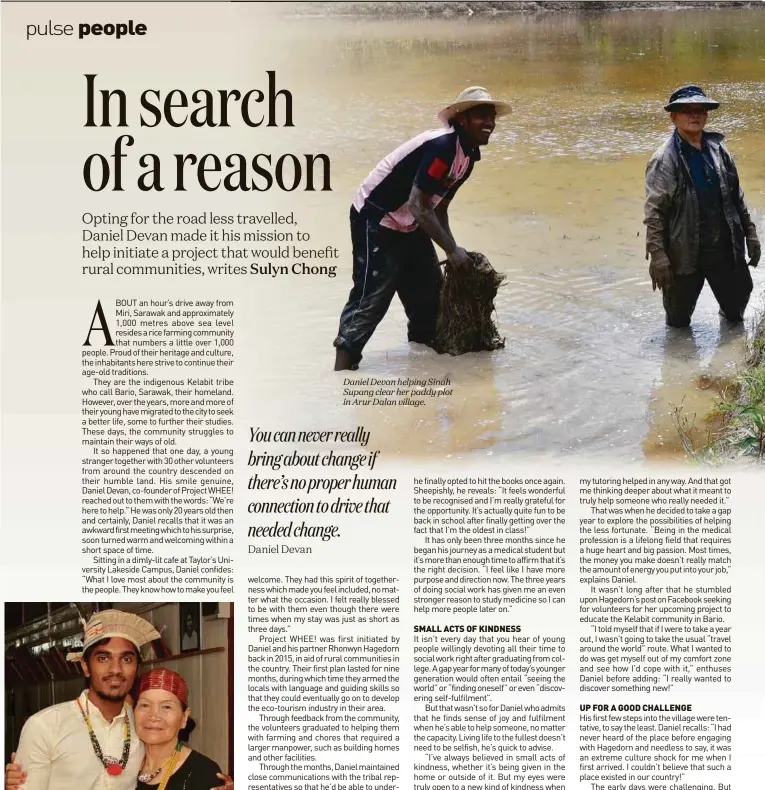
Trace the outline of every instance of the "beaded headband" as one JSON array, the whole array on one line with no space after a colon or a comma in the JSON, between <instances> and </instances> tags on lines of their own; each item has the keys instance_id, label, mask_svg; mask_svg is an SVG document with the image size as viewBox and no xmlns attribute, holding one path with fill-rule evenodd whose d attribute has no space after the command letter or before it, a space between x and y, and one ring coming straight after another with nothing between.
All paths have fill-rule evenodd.
<instances>
[{"instance_id":1,"label":"beaded headband","mask_svg":"<svg viewBox=\"0 0 765 790\"><path fill-rule=\"evenodd\" d=\"M168 669L153 669L141 676L138 688L138 695L148 690L153 690L157 689L167 691L176 696L184 705L188 705L188 690L185 680L177 673Z\"/></svg>"}]
</instances>

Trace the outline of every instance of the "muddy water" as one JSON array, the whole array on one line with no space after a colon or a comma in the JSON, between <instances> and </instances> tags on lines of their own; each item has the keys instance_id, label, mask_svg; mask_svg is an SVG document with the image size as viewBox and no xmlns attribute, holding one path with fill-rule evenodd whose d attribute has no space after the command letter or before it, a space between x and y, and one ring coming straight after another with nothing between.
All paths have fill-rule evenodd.
<instances>
[{"instance_id":1,"label":"muddy water","mask_svg":"<svg viewBox=\"0 0 765 790\"><path fill-rule=\"evenodd\" d=\"M696 439L707 432L706 415L715 397L708 380L730 374L742 360L745 333L720 323L715 302L705 288L690 331L667 330L658 293L652 292L644 257L643 176L646 160L669 132L663 101L675 86L696 80L723 103L707 127L727 133L749 201L762 230L765 207L765 12L727 9L722 11L657 12L466 21L299 20L291 29L312 89L302 104L312 119L312 140L336 161L334 195L311 203L313 226L333 228L343 255L338 279L290 297L301 322L295 338L300 362L263 373L265 389L309 391L317 420L367 426L384 449L407 454L461 457L529 453L559 456L572 453L635 459L683 454L674 421L678 407ZM500 121L480 164L452 206L452 226L459 244L482 251L508 278L496 301L498 322L507 342L504 351L452 358L406 343L405 317L397 301L369 344L358 377L452 378L455 394L417 409L342 406L343 374L330 374L336 320L350 284L350 258L345 218L353 190L377 160L413 134L434 126L432 114L468 84L481 84L513 103L515 113ZM755 292L747 318L761 302L764 274L755 270Z\"/></svg>"}]
</instances>

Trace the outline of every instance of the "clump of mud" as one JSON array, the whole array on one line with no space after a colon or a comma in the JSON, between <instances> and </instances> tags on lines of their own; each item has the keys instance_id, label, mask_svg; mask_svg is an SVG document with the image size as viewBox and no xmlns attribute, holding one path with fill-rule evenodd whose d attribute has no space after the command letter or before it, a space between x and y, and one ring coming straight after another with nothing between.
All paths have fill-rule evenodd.
<instances>
[{"instance_id":1,"label":"clump of mud","mask_svg":"<svg viewBox=\"0 0 765 790\"><path fill-rule=\"evenodd\" d=\"M707 373L702 373L696 377L696 387L702 390L709 390L718 392L723 396L735 397L739 394L740 384L732 376L714 375Z\"/></svg>"},{"instance_id":2,"label":"clump of mud","mask_svg":"<svg viewBox=\"0 0 765 790\"><path fill-rule=\"evenodd\" d=\"M497 272L483 254L476 252L469 253L474 266L457 268L448 263L444 264L445 273L440 300L440 312L433 347L438 353L456 355L477 351L490 351L504 348L505 340L500 336L492 315L494 311L494 299L506 275Z\"/></svg>"}]
</instances>

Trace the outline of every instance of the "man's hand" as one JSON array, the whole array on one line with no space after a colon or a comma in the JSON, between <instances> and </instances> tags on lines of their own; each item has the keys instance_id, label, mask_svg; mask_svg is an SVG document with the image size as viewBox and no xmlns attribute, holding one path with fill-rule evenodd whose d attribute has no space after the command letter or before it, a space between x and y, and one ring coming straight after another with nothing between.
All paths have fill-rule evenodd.
<instances>
[{"instance_id":1,"label":"man's hand","mask_svg":"<svg viewBox=\"0 0 765 790\"><path fill-rule=\"evenodd\" d=\"M461 247L456 247L452 252L447 255L447 261L457 268L472 267L472 260L466 250Z\"/></svg>"},{"instance_id":2,"label":"man's hand","mask_svg":"<svg viewBox=\"0 0 765 790\"><path fill-rule=\"evenodd\" d=\"M21 767L15 764L15 753L11 753L11 763L6 765L5 774L5 786L6 790L12 790L23 785L26 778L26 774Z\"/></svg>"},{"instance_id":3,"label":"man's hand","mask_svg":"<svg viewBox=\"0 0 765 790\"><path fill-rule=\"evenodd\" d=\"M651 253L651 261L649 265L649 274L651 278L654 292L658 288L662 290L670 285L672 280L671 265L666 253L662 250L658 250Z\"/></svg>"},{"instance_id":4,"label":"man's hand","mask_svg":"<svg viewBox=\"0 0 765 790\"><path fill-rule=\"evenodd\" d=\"M229 776L224 774L219 773L215 774L224 782L224 785L215 788L211 788L211 790L234 790L234 783L233 779Z\"/></svg>"},{"instance_id":5,"label":"man's hand","mask_svg":"<svg viewBox=\"0 0 765 790\"><path fill-rule=\"evenodd\" d=\"M756 232L753 228L750 229L746 238L747 249L749 256L749 260L748 265L753 268L757 266L760 260L761 254L761 245Z\"/></svg>"}]
</instances>

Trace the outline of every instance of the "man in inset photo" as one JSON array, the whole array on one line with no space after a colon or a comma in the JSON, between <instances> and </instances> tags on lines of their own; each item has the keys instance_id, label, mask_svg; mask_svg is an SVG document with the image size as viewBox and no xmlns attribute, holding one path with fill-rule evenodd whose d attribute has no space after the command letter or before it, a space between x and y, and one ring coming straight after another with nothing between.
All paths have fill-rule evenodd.
<instances>
[{"instance_id":1,"label":"man in inset photo","mask_svg":"<svg viewBox=\"0 0 765 790\"><path fill-rule=\"evenodd\" d=\"M645 214L647 255L650 259L649 271L654 289L661 289L667 325L673 327L688 327L705 280L709 285L720 307L720 314L731 323L741 323L753 286L748 266L757 267L761 250L756 228L747 207L734 160L723 143L723 134L705 131L709 111L719 108L719 102L708 98L699 86L689 85L676 89L665 108L676 128L664 145L655 152L647 166Z\"/></svg>"},{"instance_id":2,"label":"man in inset photo","mask_svg":"<svg viewBox=\"0 0 765 790\"><path fill-rule=\"evenodd\" d=\"M101 787L97 779L110 776L110 786L116 790L133 788L143 759L143 747L136 733L131 709L126 701L139 669L141 647L160 636L150 623L137 615L117 610L107 610L92 616L85 628L82 653L68 654L67 660L81 662L86 679L86 688L75 701L52 706L31 716L22 729L16 760L28 774L25 785L30 790L51 790Z\"/></svg>"},{"instance_id":3,"label":"man in inset photo","mask_svg":"<svg viewBox=\"0 0 765 790\"><path fill-rule=\"evenodd\" d=\"M387 311L394 295L398 293L408 318L408 340L431 345L435 336L442 276L433 242L443 249L449 262L455 266L472 266L467 251L456 243L449 225L448 207L460 186L470 177L475 162L480 159L480 147L487 144L494 130L496 118L510 112L510 105L494 100L484 88L475 86L463 90L454 102L439 113L443 128L422 133L400 146L379 162L358 189L350 213L353 254L353 286L340 318L338 333L333 343L336 349L335 370L357 370L365 346Z\"/></svg>"}]
</instances>

